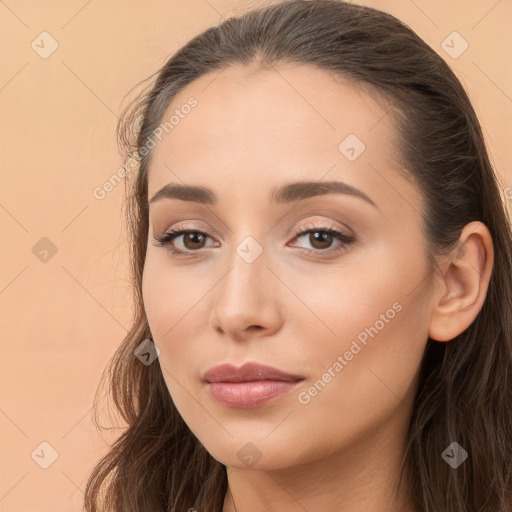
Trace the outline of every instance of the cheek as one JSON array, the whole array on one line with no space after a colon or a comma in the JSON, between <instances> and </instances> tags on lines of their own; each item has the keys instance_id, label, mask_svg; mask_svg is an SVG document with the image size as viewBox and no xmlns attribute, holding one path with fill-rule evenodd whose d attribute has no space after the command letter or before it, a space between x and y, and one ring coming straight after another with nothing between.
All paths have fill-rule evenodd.
<instances>
[{"instance_id":1,"label":"cheek","mask_svg":"<svg viewBox=\"0 0 512 512\"><path fill-rule=\"evenodd\" d=\"M401 300L393 318L387 317L388 323L378 317L390 310L378 307L364 319L352 320L351 332L332 346L321 347L331 357L323 358L317 369L317 375L303 391L300 400L303 405L303 419L312 425L317 425L324 433L330 444L342 446L353 442L365 436L368 432L404 418L411 412L417 377L428 335L421 327L425 316L419 302ZM339 324L340 331L344 325Z\"/></svg>"},{"instance_id":2,"label":"cheek","mask_svg":"<svg viewBox=\"0 0 512 512\"><path fill-rule=\"evenodd\" d=\"M302 404L305 421L317 423L319 418L327 418L334 410L343 420L343 429L339 428L339 422L320 422L327 438L347 441L346 436L354 438L372 426L381 424L394 414L398 406L408 412L415 382L427 340L428 312L425 285L421 280L423 268L420 261L416 264L399 262L389 253L388 259L382 253L373 265L361 265L359 273L355 268L350 272L339 274L344 277L324 282L323 288L302 285L300 289L310 299L313 311L318 311L321 322L315 322L302 332L303 347L311 377L296 399ZM314 351L307 342L315 338Z\"/></svg>"},{"instance_id":3,"label":"cheek","mask_svg":"<svg viewBox=\"0 0 512 512\"><path fill-rule=\"evenodd\" d=\"M163 254L153 254L154 250L149 250L144 268L142 284L142 293L145 311L154 340L162 342L168 339L175 338L176 334L182 327L183 323L191 322L190 315L194 316L195 308L208 291L208 284L201 278L195 279L190 272L178 266L171 266Z\"/></svg>"},{"instance_id":4,"label":"cheek","mask_svg":"<svg viewBox=\"0 0 512 512\"><path fill-rule=\"evenodd\" d=\"M173 267L161 259L161 255L154 255L148 252L143 274L142 291L145 311L153 339L160 350L159 360L163 375L170 393L177 406L182 403L185 409L188 392L195 393L198 382L195 378L198 358L206 352L204 344L205 336L204 334L208 319L207 312L210 297L208 293L214 283L206 281L204 276L195 276L183 267Z\"/></svg>"},{"instance_id":5,"label":"cheek","mask_svg":"<svg viewBox=\"0 0 512 512\"><path fill-rule=\"evenodd\" d=\"M301 338L305 343L317 339L323 346L323 351L316 351L316 356L347 350L352 340L357 338L362 344L374 338L384 338L383 334L402 324L404 316L410 315L402 311L410 309L409 304L415 299L413 283L420 283L423 270L421 262L416 259L417 263L407 257L402 257L399 261L390 244L376 245L348 256L339 265L325 266L312 266L303 271L281 269L287 274L286 282L293 283L294 300L288 312L288 319L298 333L306 326L310 334Z\"/></svg>"}]
</instances>

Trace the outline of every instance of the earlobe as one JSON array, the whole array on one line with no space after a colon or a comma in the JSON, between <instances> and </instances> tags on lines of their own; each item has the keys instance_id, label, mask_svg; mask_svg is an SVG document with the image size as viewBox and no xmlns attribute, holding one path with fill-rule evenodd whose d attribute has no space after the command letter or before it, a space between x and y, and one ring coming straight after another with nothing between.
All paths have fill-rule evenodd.
<instances>
[{"instance_id":1,"label":"earlobe","mask_svg":"<svg viewBox=\"0 0 512 512\"><path fill-rule=\"evenodd\" d=\"M451 340L460 334L472 324L482 307L486 297L494 260L492 237L487 227L482 222L474 221L466 225L461 232L458 243L454 250L449 254L447 263L443 267L441 276L437 277L440 281L431 300L431 312L429 326L429 337L434 340L445 342Z\"/></svg>"}]
</instances>

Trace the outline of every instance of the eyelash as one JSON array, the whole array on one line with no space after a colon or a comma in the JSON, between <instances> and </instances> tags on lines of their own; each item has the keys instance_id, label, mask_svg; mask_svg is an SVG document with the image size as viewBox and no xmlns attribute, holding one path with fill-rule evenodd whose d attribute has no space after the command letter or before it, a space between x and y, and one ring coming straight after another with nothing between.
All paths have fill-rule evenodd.
<instances>
[{"instance_id":1,"label":"eyelash","mask_svg":"<svg viewBox=\"0 0 512 512\"><path fill-rule=\"evenodd\" d=\"M338 252L344 249L354 242L354 239L340 230L333 228L311 228L305 229L306 226L299 226L296 230L294 239L309 233L319 232L328 234L333 236L341 242L334 248L324 249L316 249L298 248L308 254L315 253L319 253L330 254ZM165 247L172 253L179 256L185 256L196 253L200 253L204 249L184 251L176 248L170 244L174 239L182 235L193 233L210 236L201 230L178 226L160 236L154 236L158 246Z\"/></svg>"}]
</instances>

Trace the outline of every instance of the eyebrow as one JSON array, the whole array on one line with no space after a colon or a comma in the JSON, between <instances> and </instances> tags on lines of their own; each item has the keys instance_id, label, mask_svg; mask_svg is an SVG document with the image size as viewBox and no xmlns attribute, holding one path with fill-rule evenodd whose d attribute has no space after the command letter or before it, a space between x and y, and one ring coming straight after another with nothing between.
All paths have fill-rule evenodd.
<instances>
[{"instance_id":1,"label":"eyebrow","mask_svg":"<svg viewBox=\"0 0 512 512\"><path fill-rule=\"evenodd\" d=\"M284 204L306 199L313 197L332 193L343 194L359 198L378 208L374 201L363 192L354 187L340 181L318 182L303 181L286 184L279 186L272 190L269 201L273 204ZM149 202L151 204L162 199L176 199L209 205L213 205L217 202L217 198L213 190L203 186L181 185L182 184L169 183L156 192Z\"/></svg>"}]
</instances>

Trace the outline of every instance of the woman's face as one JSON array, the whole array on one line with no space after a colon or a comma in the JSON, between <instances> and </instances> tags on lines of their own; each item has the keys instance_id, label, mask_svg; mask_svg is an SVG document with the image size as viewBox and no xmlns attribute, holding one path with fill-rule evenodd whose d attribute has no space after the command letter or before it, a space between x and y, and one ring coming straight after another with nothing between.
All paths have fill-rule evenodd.
<instances>
[{"instance_id":1,"label":"woman's face","mask_svg":"<svg viewBox=\"0 0 512 512\"><path fill-rule=\"evenodd\" d=\"M289 64L265 72L242 66L206 75L185 87L169 106L161 122L172 120L156 139L148 179L150 201L166 185L209 188L207 195L189 190L188 197L162 193L150 203L148 244L142 285L145 308L167 387L175 404L190 429L216 459L229 466L275 469L310 462L343 452L356 455L356 449L395 450L403 443L419 367L428 337L429 303L426 250L421 221L422 202L418 188L401 176L393 156L396 143L393 121L381 101L315 67ZM205 380L206 371L226 363L238 368L247 363L269 366L287 374L278 376L256 371L236 375L220 373ZM174 229L185 229L194 233L178 235L162 247L155 239ZM337 188L323 195L327 185L337 182ZM291 184L311 182L309 189Z\"/></svg>"}]
</instances>

